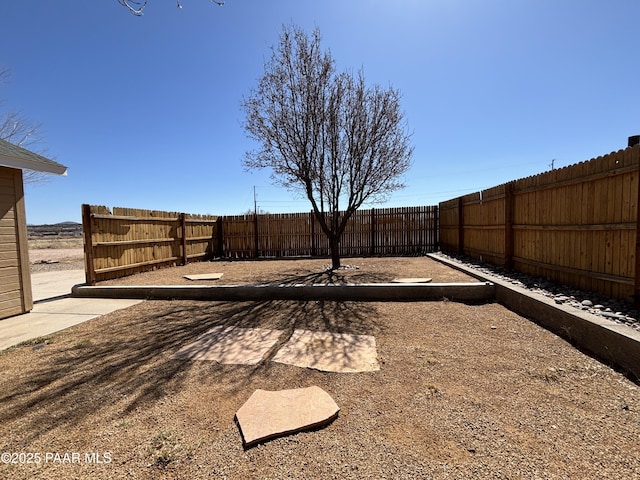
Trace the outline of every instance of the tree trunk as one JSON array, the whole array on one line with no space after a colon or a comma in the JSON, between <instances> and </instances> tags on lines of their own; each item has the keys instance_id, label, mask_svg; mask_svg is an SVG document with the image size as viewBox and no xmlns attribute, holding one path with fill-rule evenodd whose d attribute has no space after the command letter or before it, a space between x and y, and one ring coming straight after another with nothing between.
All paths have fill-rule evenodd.
<instances>
[{"instance_id":1,"label":"tree trunk","mask_svg":"<svg viewBox=\"0 0 640 480\"><path fill-rule=\"evenodd\" d=\"M341 265L340 262L340 257L339 248L340 238L336 235L331 235L329 239L330 252L332 261L332 270L339 269Z\"/></svg>"}]
</instances>

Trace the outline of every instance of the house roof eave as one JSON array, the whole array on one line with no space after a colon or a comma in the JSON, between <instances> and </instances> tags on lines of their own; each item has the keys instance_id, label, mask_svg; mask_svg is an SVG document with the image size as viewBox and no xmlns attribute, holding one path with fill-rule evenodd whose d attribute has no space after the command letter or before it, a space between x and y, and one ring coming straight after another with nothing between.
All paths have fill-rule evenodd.
<instances>
[{"instance_id":1,"label":"house roof eave","mask_svg":"<svg viewBox=\"0 0 640 480\"><path fill-rule=\"evenodd\" d=\"M0 165L13 168L60 175L67 176L67 167L57 162L13 144L0 139Z\"/></svg>"}]
</instances>

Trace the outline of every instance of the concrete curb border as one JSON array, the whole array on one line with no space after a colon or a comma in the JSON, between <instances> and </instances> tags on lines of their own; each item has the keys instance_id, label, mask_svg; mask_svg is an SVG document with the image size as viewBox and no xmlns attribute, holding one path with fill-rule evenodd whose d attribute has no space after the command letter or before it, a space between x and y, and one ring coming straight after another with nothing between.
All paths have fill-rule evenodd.
<instances>
[{"instance_id":1,"label":"concrete curb border","mask_svg":"<svg viewBox=\"0 0 640 480\"><path fill-rule=\"evenodd\" d=\"M603 361L616 366L629 374L636 381L640 380L640 333L624 325L617 324L612 321L556 303L547 297L514 285L474 269L449 260L436 254L426 255L432 259L484 281L490 282L495 285L496 300L510 310L535 322Z\"/></svg>"},{"instance_id":2,"label":"concrete curb border","mask_svg":"<svg viewBox=\"0 0 640 480\"><path fill-rule=\"evenodd\" d=\"M495 300L495 286L490 282L477 282L475 283L408 283L404 284L392 283L360 284L312 284L219 285L215 286L187 285L152 286L97 286L75 285L72 290L72 297L86 297L141 299L173 299L223 301L308 300L371 301L439 301L443 299L468 303L483 303Z\"/></svg>"}]
</instances>

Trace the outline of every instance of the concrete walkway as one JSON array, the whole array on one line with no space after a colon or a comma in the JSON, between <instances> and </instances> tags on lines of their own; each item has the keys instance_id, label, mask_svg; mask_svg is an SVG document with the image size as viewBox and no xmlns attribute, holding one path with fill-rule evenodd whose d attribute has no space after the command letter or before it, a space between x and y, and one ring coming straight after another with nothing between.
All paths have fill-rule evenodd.
<instances>
[{"instance_id":1,"label":"concrete walkway","mask_svg":"<svg viewBox=\"0 0 640 480\"><path fill-rule=\"evenodd\" d=\"M72 298L70 294L73 286L85 282L84 270L69 270L65 271L35 273L31 275L34 307L31 312L21 315L0 320L0 351L22 342L48 335L99 316L140 303L141 300L122 299Z\"/></svg>"}]
</instances>

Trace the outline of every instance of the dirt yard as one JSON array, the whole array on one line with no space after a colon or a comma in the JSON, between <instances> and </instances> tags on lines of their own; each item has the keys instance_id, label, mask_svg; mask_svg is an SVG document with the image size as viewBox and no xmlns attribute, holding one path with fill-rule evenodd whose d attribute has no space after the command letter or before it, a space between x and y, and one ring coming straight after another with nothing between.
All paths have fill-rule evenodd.
<instances>
[{"instance_id":1,"label":"dirt yard","mask_svg":"<svg viewBox=\"0 0 640 480\"><path fill-rule=\"evenodd\" d=\"M538 326L496 304L468 305L449 302L415 303L298 302L276 301L252 303L153 301L119 311L0 354L0 430L0 478L281 479L406 478L445 479L508 478L513 479L640 478L640 392L638 385ZM216 325L292 330L296 328L375 336L381 371L355 374L329 373L271 362L272 351L258 366L239 366L171 358L172 354ZM341 409L338 418L326 428L277 439L245 451L234 414L256 389L279 390L318 385L331 395ZM341 280L321 272L327 260L269 262L215 262L152 272L118 281L127 284L181 283L183 274L220 271L226 283ZM424 258L395 259L344 259L344 263L361 267L338 272L350 281L385 281L398 276L429 276L435 281L472 281L463 275Z\"/></svg>"},{"instance_id":2,"label":"dirt yard","mask_svg":"<svg viewBox=\"0 0 640 480\"><path fill-rule=\"evenodd\" d=\"M29 239L29 258L31 265L31 272L34 273L46 271L72 269L84 269L84 257L83 242L82 238L45 238L39 237L34 239Z\"/></svg>"}]
</instances>

